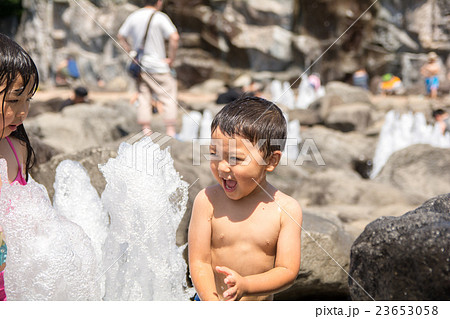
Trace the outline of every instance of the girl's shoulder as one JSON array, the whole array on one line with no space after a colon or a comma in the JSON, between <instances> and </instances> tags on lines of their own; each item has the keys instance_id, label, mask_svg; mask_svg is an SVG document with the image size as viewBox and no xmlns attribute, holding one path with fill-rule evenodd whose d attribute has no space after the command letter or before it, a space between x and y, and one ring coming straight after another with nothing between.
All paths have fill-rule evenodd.
<instances>
[{"instance_id":1,"label":"girl's shoulder","mask_svg":"<svg viewBox=\"0 0 450 319\"><path fill-rule=\"evenodd\" d=\"M21 165L26 162L27 152L27 150L26 143L18 138L13 136L10 136L8 137L12 144L21 164Z\"/></svg>"}]
</instances>

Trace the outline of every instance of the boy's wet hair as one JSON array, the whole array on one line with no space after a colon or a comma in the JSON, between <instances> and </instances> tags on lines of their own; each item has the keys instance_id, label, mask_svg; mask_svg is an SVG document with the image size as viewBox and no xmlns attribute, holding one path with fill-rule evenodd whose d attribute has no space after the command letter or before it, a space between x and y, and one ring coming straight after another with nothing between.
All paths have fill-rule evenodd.
<instances>
[{"instance_id":1,"label":"boy's wet hair","mask_svg":"<svg viewBox=\"0 0 450 319\"><path fill-rule=\"evenodd\" d=\"M21 76L23 81L23 91L18 94L33 94L37 91L39 83L39 77L37 68L34 62L27 52L18 44L5 35L0 33L0 86L5 86L0 92L0 94L5 93L1 102L3 129L1 133L0 138L3 138L5 121L4 116L4 107L6 94L19 76ZM16 128L18 129L10 134L13 136L24 142L25 142L27 150L26 169L26 178L27 180L29 171L33 165L35 158L34 152L24 127L22 123ZM25 89L32 80L32 85L29 92L24 92Z\"/></svg>"},{"instance_id":2,"label":"boy's wet hair","mask_svg":"<svg viewBox=\"0 0 450 319\"><path fill-rule=\"evenodd\" d=\"M265 159L275 151L283 151L285 146L287 134L287 126L285 118L280 108L270 101L257 97L245 97L236 100L224 106L218 114L214 118L211 125L211 133L219 128L222 133L231 137L238 135L249 140L255 146L259 141L264 140L259 149L263 154Z\"/></svg>"}]
</instances>

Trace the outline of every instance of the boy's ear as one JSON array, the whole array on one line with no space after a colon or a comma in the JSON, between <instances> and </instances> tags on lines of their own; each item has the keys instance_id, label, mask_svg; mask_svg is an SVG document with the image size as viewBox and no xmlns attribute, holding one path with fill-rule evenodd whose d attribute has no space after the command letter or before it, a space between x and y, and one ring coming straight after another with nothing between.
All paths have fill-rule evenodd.
<instances>
[{"instance_id":1,"label":"boy's ear","mask_svg":"<svg viewBox=\"0 0 450 319\"><path fill-rule=\"evenodd\" d=\"M268 157L266 161L267 165L266 167L266 171L271 172L276 168L279 163L281 159L282 153L282 152L278 150L276 151L275 151Z\"/></svg>"}]
</instances>

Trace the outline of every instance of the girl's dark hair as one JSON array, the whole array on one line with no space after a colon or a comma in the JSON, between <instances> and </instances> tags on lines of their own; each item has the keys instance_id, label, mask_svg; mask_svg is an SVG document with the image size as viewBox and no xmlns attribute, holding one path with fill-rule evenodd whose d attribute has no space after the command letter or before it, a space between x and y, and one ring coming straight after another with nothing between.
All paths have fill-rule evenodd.
<instances>
[{"instance_id":1,"label":"girl's dark hair","mask_svg":"<svg viewBox=\"0 0 450 319\"><path fill-rule=\"evenodd\" d=\"M27 52L19 45L8 37L0 33L0 85L5 85L4 89L0 93L0 94L4 93L2 101L2 121L3 127L0 138L3 138L5 122L4 114L5 110L4 108L6 95L9 90L19 75L22 77L24 90L32 80L32 86L30 92L25 92L25 94L34 94L37 90L39 83L38 71L34 62ZM17 126L17 130L10 134L26 144L27 154L25 169L26 167L26 180L28 180L28 174L35 161L35 155L23 124ZM18 94L23 94L23 91Z\"/></svg>"},{"instance_id":2,"label":"girl's dark hair","mask_svg":"<svg viewBox=\"0 0 450 319\"><path fill-rule=\"evenodd\" d=\"M270 101L257 97L245 97L236 100L224 106L220 112L215 116L211 125L211 132L214 132L218 127L222 133L231 137L238 135L248 139L254 146L263 139L264 141L260 147L265 159L276 150L284 151L287 134L287 126L285 118L280 108Z\"/></svg>"}]
</instances>

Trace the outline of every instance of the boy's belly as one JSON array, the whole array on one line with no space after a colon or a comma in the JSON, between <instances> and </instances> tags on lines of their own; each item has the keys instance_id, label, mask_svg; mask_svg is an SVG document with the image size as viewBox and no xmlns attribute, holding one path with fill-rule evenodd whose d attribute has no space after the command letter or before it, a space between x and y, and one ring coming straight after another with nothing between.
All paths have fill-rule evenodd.
<instances>
[{"instance_id":1,"label":"boy's belly","mask_svg":"<svg viewBox=\"0 0 450 319\"><path fill-rule=\"evenodd\" d=\"M252 247L252 245L243 243L238 247L223 247L215 249L212 249L212 263L215 279L216 288L220 298L228 288L224 281L226 275L216 272L216 266L224 266L236 272L242 277L252 275L260 274L274 268L275 258L275 250L270 254L266 251L264 251L257 247ZM270 295L264 296L248 296L241 299L242 300L272 300L274 296Z\"/></svg>"}]
</instances>

